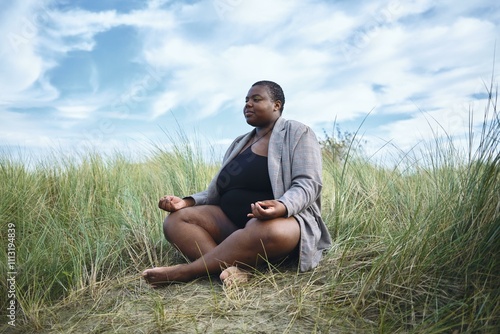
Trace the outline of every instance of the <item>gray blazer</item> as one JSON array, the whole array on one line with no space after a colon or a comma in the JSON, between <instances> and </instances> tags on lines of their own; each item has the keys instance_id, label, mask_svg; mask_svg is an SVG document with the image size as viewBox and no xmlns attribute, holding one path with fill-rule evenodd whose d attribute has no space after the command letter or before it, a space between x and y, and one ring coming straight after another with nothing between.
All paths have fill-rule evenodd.
<instances>
[{"instance_id":1,"label":"gray blazer","mask_svg":"<svg viewBox=\"0 0 500 334\"><path fill-rule=\"evenodd\" d=\"M268 166L270 179L275 199L279 200L286 206L289 217L294 216L299 223L301 231L300 252L300 271L306 271L316 267L321 259L323 251L331 247L331 237L321 217L322 164L320 147L314 132L307 126L299 122L285 119L280 116L275 125L270 138L268 153ZM218 176L218 172L205 191L191 195L197 205L204 205L209 204L218 205L221 199L217 191L216 183ZM239 153L255 132L254 130L235 139L228 149L223 159L222 168L228 163Z\"/></svg>"}]
</instances>

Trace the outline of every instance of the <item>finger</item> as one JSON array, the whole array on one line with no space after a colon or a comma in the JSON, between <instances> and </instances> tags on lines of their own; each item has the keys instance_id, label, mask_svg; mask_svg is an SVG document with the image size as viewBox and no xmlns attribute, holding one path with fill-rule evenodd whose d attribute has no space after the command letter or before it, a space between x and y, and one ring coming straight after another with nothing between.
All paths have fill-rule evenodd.
<instances>
[{"instance_id":1,"label":"finger","mask_svg":"<svg viewBox=\"0 0 500 334\"><path fill-rule=\"evenodd\" d=\"M263 219L267 217L267 213L265 209L258 203L257 202L254 206L254 211L253 209L254 216L260 219Z\"/></svg>"},{"instance_id":2,"label":"finger","mask_svg":"<svg viewBox=\"0 0 500 334\"><path fill-rule=\"evenodd\" d=\"M273 205L272 201L267 201L268 200L264 201L258 201L257 203L261 208L266 209Z\"/></svg>"},{"instance_id":3,"label":"finger","mask_svg":"<svg viewBox=\"0 0 500 334\"><path fill-rule=\"evenodd\" d=\"M247 217L252 218L258 218L258 212L254 203L251 203L251 209L250 207L251 211L250 209L251 212L247 214Z\"/></svg>"},{"instance_id":4,"label":"finger","mask_svg":"<svg viewBox=\"0 0 500 334\"><path fill-rule=\"evenodd\" d=\"M167 211L169 211L170 207L170 202L166 200L162 200L164 201L160 201L159 206L160 209Z\"/></svg>"},{"instance_id":5,"label":"finger","mask_svg":"<svg viewBox=\"0 0 500 334\"><path fill-rule=\"evenodd\" d=\"M265 206L260 205L260 209L259 213L262 219L270 219L275 218L276 214L276 207L275 207L273 202L269 202L267 203L271 205Z\"/></svg>"},{"instance_id":6,"label":"finger","mask_svg":"<svg viewBox=\"0 0 500 334\"><path fill-rule=\"evenodd\" d=\"M257 202L256 205L257 209L259 213L264 214L272 207L267 205L266 205L262 202Z\"/></svg>"}]
</instances>

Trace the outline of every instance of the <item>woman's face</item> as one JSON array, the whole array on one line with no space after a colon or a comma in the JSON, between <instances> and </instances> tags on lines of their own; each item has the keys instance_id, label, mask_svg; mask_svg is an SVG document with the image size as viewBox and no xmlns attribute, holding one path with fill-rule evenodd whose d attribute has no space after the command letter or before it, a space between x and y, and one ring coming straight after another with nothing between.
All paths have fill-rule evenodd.
<instances>
[{"instance_id":1,"label":"woman's face","mask_svg":"<svg viewBox=\"0 0 500 334\"><path fill-rule=\"evenodd\" d=\"M269 125L279 118L280 114L281 101L272 101L267 88L264 86L259 85L251 87L245 99L244 114L247 123L256 127L264 127Z\"/></svg>"}]
</instances>

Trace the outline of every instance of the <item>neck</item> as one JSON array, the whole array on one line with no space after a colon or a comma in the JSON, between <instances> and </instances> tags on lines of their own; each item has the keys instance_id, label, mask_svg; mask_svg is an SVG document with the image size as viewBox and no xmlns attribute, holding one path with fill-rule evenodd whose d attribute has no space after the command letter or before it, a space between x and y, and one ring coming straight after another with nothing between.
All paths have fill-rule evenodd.
<instances>
[{"instance_id":1,"label":"neck","mask_svg":"<svg viewBox=\"0 0 500 334\"><path fill-rule=\"evenodd\" d=\"M267 136L271 133L272 129L273 128L260 128L260 131L256 131L252 145L254 144L263 138Z\"/></svg>"},{"instance_id":2,"label":"neck","mask_svg":"<svg viewBox=\"0 0 500 334\"><path fill-rule=\"evenodd\" d=\"M261 128L256 128L256 131L255 135L257 138L261 138L266 136L267 135L272 131L272 127L265 127Z\"/></svg>"},{"instance_id":3,"label":"neck","mask_svg":"<svg viewBox=\"0 0 500 334\"><path fill-rule=\"evenodd\" d=\"M277 119L271 123L263 127L257 127L255 128L257 137L262 137L270 133L274 127L277 121Z\"/></svg>"},{"instance_id":4,"label":"neck","mask_svg":"<svg viewBox=\"0 0 500 334\"><path fill-rule=\"evenodd\" d=\"M256 134L255 134L253 142L249 145L252 146L263 138L267 136L273 129L276 122L275 120L271 126L269 126L260 128L256 128Z\"/></svg>"}]
</instances>

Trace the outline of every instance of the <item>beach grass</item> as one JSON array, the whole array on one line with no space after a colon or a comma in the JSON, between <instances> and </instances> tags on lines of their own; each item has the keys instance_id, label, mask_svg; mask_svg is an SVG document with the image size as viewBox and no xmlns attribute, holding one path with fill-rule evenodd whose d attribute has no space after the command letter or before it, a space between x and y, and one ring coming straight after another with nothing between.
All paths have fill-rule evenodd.
<instances>
[{"instance_id":1,"label":"beach grass","mask_svg":"<svg viewBox=\"0 0 500 334\"><path fill-rule=\"evenodd\" d=\"M224 287L216 277L203 278L186 284L176 284L153 290L140 278L141 271L148 267L181 263L185 261L164 239L161 226L165 213L157 208L158 199L165 194L187 195L205 189L219 165L207 161L185 137L172 150L155 146L146 162L135 163L119 154L108 156L88 151L75 158L57 156L28 166L3 153L0 158L0 241L1 245L0 330L9 333L220 333L231 331L238 333L495 333L500 331L500 170L499 152L500 118L493 100L488 108L478 145L471 145L469 152L459 152L450 141L430 143L424 153L402 155L392 168L371 163L367 158L353 153L340 160L324 154L323 217L332 235L333 245L319 266L310 272L299 273L294 265L266 266L252 273L252 278L247 285ZM8 225L15 230L15 261L8 261ZM16 293L15 327L8 323L9 291ZM15 272L15 289L7 280L13 268Z\"/></svg>"}]
</instances>

